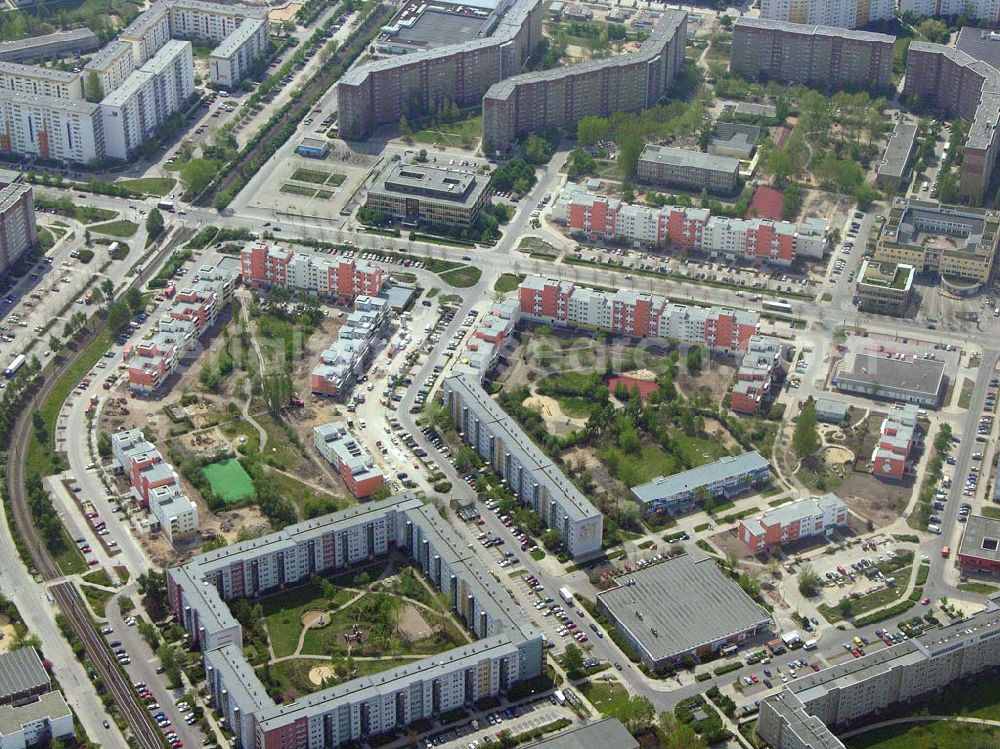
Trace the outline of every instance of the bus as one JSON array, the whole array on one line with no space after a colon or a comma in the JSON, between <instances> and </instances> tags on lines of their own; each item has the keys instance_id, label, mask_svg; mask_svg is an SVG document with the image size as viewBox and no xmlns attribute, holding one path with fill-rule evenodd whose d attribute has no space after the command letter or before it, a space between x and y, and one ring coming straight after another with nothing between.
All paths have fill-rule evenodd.
<instances>
[{"instance_id":1,"label":"bus","mask_svg":"<svg viewBox=\"0 0 1000 749\"><path fill-rule=\"evenodd\" d=\"M783 313L788 314L792 312L792 306L786 301L776 301L764 300L762 304L763 309L767 311Z\"/></svg>"},{"instance_id":2,"label":"bus","mask_svg":"<svg viewBox=\"0 0 1000 749\"><path fill-rule=\"evenodd\" d=\"M23 366L26 361L26 357L23 353L14 358L10 365L4 370L4 376L9 379L14 377L18 370Z\"/></svg>"},{"instance_id":3,"label":"bus","mask_svg":"<svg viewBox=\"0 0 1000 749\"><path fill-rule=\"evenodd\" d=\"M161 200L157 203L157 207L161 210L171 212L175 212L175 205L173 201L165 200Z\"/></svg>"}]
</instances>

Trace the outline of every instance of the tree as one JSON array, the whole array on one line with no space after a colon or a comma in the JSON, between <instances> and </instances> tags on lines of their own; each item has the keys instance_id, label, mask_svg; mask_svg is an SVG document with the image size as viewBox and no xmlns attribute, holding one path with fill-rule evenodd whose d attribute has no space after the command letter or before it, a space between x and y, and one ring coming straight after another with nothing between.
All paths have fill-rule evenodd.
<instances>
[{"instance_id":1,"label":"tree","mask_svg":"<svg viewBox=\"0 0 1000 749\"><path fill-rule=\"evenodd\" d=\"M149 211L146 221L146 227L149 242L156 240L162 233L164 229L164 219L159 209L155 207Z\"/></svg>"},{"instance_id":2,"label":"tree","mask_svg":"<svg viewBox=\"0 0 1000 749\"><path fill-rule=\"evenodd\" d=\"M837 606L838 613L840 613L841 617L845 619L850 618L854 610L854 602L851 598L846 598L841 599Z\"/></svg>"},{"instance_id":3,"label":"tree","mask_svg":"<svg viewBox=\"0 0 1000 749\"><path fill-rule=\"evenodd\" d=\"M98 434L97 443L98 454L103 458L107 458L111 456L112 448L111 438L108 432L102 429Z\"/></svg>"},{"instance_id":4,"label":"tree","mask_svg":"<svg viewBox=\"0 0 1000 749\"><path fill-rule=\"evenodd\" d=\"M597 116L588 116L583 118L578 122L577 129L577 138L580 144L584 146L592 146L608 138L610 129L608 120Z\"/></svg>"},{"instance_id":5,"label":"tree","mask_svg":"<svg viewBox=\"0 0 1000 749\"><path fill-rule=\"evenodd\" d=\"M639 157L645 145L644 140L640 134L636 132L630 132L621 139L618 160L621 168L627 177L634 177L636 173Z\"/></svg>"},{"instance_id":6,"label":"tree","mask_svg":"<svg viewBox=\"0 0 1000 749\"><path fill-rule=\"evenodd\" d=\"M732 17L727 14L722 14L718 19L721 27L728 31L732 26L734 21Z\"/></svg>"},{"instance_id":7,"label":"tree","mask_svg":"<svg viewBox=\"0 0 1000 749\"><path fill-rule=\"evenodd\" d=\"M100 102L104 97L103 85L95 71L89 71L85 79L85 97L88 102Z\"/></svg>"},{"instance_id":8,"label":"tree","mask_svg":"<svg viewBox=\"0 0 1000 749\"><path fill-rule=\"evenodd\" d=\"M547 162L551 155L551 148L549 144L545 139L534 133L529 135L525 142L524 147L525 160L531 164L543 164Z\"/></svg>"},{"instance_id":9,"label":"tree","mask_svg":"<svg viewBox=\"0 0 1000 749\"><path fill-rule=\"evenodd\" d=\"M110 330L116 334L122 331L128 324L131 317L131 314L127 305L121 302L115 302L109 307L107 319L107 323Z\"/></svg>"},{"instance_id":10,"label":"tree","mask_svg":"<svg viewBox=\"0 0 1000 749\"><path fill-rule=\"evenodd\" d=\"M799 591L804 596L811 597L817 594L822 583L822 579L819 574L811 564L807 563L801 568L797 578Z\"/></svg>"},{"instance_id":11,"label":"tree","mask_svg":"<svg viewBox=\"0 0 1000 749\"><path fill-rule=\"evenodd\" d=\"M920 22L915 28L918 35L933 43L945 43L949 40L951 33L947 25L938 19L928 18Z\"/></svg>"},{"instance_id":12,"label":"tree","mask_svg":"<svg viewBox=\"0 0 1000 749\"><path fill-rule=\"evenodd\" d=\"M567 675L572 681L580 678L585 675L583 653L580 647L573 643L568 643L565 649L563 660L563 666Z\"/></svg>"},{"instance_id":13,"label":"tree","mask_svg":"<svg viewBox=\"0 0 1000 749\"><path fill-rule=\"evenodd\" d=\"M218 171L218 162L212 159L199 158L190 160L180 168L180 180L186 192L190 195L195 195L199 193L212 182Z\"/></svg>"},{"instance_id":14,"label":"tree","mask_svg":"<svg viewBox=\"0 0 1000 749\"><path fill-rule=\"evenodd\" d=\"M707 745L705 741L697 735L692 725L677 720L671 712L665 712L661 714L657 728L661 749L706 749Z\"/></svg>"},{"instance_id":15,"label":"tree","mask_svg":"<svg viewBox=\"0 0 1000 749\"><path fill-rule=\"evenodd\" d=\"M793 435L792 446L798 457L804 461L812 459L819 450L822 444L818 429L818 420L815 400L810 396L804 405L798 417Z\"/></svg>"},{"instance_id":16,"label":"tree","mask_svg":"<svg viewBox=\"0 0 1000 749\"><path fill-rule=\"evenodd\" d=\"M656 717L655 709L649 699L643 696L630 696L629 698L606 708L606 716L619 719L630 733L635 734L651 726Z\"/></svg>"}]
</instances>

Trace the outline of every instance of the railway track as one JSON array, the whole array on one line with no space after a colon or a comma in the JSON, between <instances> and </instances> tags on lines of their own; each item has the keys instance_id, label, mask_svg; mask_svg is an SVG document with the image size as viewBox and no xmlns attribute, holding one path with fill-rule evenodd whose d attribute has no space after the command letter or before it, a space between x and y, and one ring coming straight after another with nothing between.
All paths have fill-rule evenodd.
<instances>
[{"instance_id":1,"label":"railway track","mask_svg":"<svg viewBox=\"0 0 1000 749\"><path fill-rule=\"evenodd\" d=\"M7 479L8 510L11 514L19 536L33 559L38 574L46 581L58 581L64 576L34 526L26 495L28 442L33 438L33 413L41 408L61 378L73 367L103 325L81 343L75 352L46 374L40 389L26 405L12 428L9 440ZM63 580L49 587L55 602L84 646L88 657L125 717L141 749L163 749L166 745L162 733L154 726L148 711L118 663L114 659L107 644L97 631L73 584ZM140 286L151 277L169 254L190 232L176 232L172 241L166 242L133 283Z\"/></svg>"}]
</instances>

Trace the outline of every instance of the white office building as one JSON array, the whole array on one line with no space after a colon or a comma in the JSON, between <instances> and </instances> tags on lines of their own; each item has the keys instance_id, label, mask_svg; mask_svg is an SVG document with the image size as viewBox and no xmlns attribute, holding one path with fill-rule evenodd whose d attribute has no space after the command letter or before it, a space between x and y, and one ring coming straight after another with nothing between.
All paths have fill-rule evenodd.
<instances>
[{"instance_id":1,"label":"white office building","mask_svg":"<svg viewBox=\"0 0 1000 749\"><path fill-rule=\"evenodd\" d=\"M235 31L224 39L209 57L209 67L211 79L216 85L227 88L233 88L248 75L254 61L258 56L266 54L268 43L268 34L267 21L260 19L245 19Z\"/></svg>"},{"instance_id":2,"label":"white office building","mask_svg":"<svg viewBox=\"0 0 1000 749\"><path fill-rule=\"evenodd\" d=\"M15 705L7 704L0 706L0 749L24 749L38 745L48 745L54 739L66 739L74 736L73 714L59 691L53 691L40 695L34 700L25 704Z\"/></svg>"},{"instance_id":3,"label":"white office building","mask_svg":"<svg viewBox=\"0 0 1000 749\"><path fill-rule=\"evenodd\" d=\"M179 539L194 533L198 527L198 510L196 505L187 495L182 492L179 483L160 487L149 490L149 510L160 526L161 531L173 546Z\"/></svg>"},{"instance_id":4,"label":"white office building","mask_svg":"<svg viewBox=\"0 0 1000 749\"><path fill-rule=\"evenodd\" d=\"M105 137L105 154L111 158L125 159L155 133L173 113L182 108L193 92L193 60L191 42L170 40L148 61L126 79L125 83L106 97L101 103Z\"/></svg>"}]
</instances>

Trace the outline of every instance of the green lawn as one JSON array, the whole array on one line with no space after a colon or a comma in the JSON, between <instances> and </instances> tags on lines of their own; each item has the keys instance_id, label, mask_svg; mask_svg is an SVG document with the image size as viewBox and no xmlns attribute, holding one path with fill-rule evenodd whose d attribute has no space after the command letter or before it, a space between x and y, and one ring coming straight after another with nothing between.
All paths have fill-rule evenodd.
<instances>
[{"instance_id":1,"label":"green lawn","mask_svg":"<svg viewBox=\"0 0 1000 749\"><path fill-rule=\"evenodd\" d=\"M590 416L593 403L585 398L575 396L561 395L555 396L555 398L564 414L569 417L574 418L587 418Z\"/></svg>"},{"instance_id":2,"label":"green lawn","mask_svg":"<svg viewBox=\"0 0 1000 749\"><path fill-rule=\"evenodd\" d=\"M482 116L478 114L466 119L450 123L429 126L413 133L412 138L414 142L430 145L441 144L454 147L471 148L479 140L482 129Z\"/></svg>"},{"instance_id":3,"label":"green lawn","mask_svg":"<svg viewBox=\"0 0 1000 749\"><path fill-rule=\"evenodd\" d=\"M281 187L279 191L283 193L296 195L309 198L314 198L319 191L315 189L289 183L285 183Z\"/></svg>"},{"instance_id":4,"label":"green lawn","mask_svg":"<svg viewBox=\"0 0 1000 749\"><path fill-rule=\"evenodd\" d=\"M992 594L1000 590L997 586L985 583L973 582L969 582L965 583L960 583L958 587L961 591L987 596Z\"/></svg>"},{"instance_id":5,"label":"green lawn","mask_svg":"<svg viewBox=\"0 0 1000 749\"><path fill-rule=\"evenodd\" d=\"M678 430L673 430L670 443L674 454L682 460L684 464L693 467L716 461L729 454L725 446L720 442L688 435Z\"/></svg>"},{"instance_id":6,"label":"green lawn","mask_svg":"<svg viewBox=\"0 0 1000 749\"><path fill-rule=\"evenodd\" d=\"M120 181L118 184L134 191L144 193L151 196L162 197L170 193L176 184L176 179L168 177L147 177Z\"/></svg>"},{"instance_id":7,"label":"green lawn","mask_svg":"<svg viewBox=\"0 0 1000 749\"><path fill-rule=\"evenodd\" d=\"M617 681L589 681L579 685L579 690L603 715L622 707L629 698L629 694L623 685Z\"/></svg>"},{"instance_id":8,"label":"green lawn","mask_svg":"<svg viewBox=\"0 0 1000 749\"><path fill-rule=\"evenodd\" d=\"M103 590L90 585L82 584L80 588L90 605L96 616L100 618L105 618L106 614L106 604L113 594L112 592Z\"/></svg>"},{"instance_id":9,"label":"green lawn","mask_svg":"<svg viewBox=\"0 0 1000 749\"><path fill-rule=\"evenodd\" d=\"M82 576L82 579L86 582L107 587L112 587L113 585L112 581L108 573L102 569L97 569Z\"/></svg>"},{"instance_id":10,"label":"green lawn","mask_svg":"<svg viewBox=\"0 0 1000 749\"><path fill-rule=\"evenodd\" d=\"M317 583L311 581L303 585L294 587L263 599L262 606L271 645L277 658L292 654L295 650L302 627L301 617L304 612L311 609L326 610L334 606L341 606L354 595L348 590L340 590L331 602L324 594L322 587Z\"/></svg>"},{"instance_id":11,"label":"green lawn","mask_svg":"<svg viewBox=\"0 0 1000 749\"><path fill-rule=\"evenodd\" d=\"M966 378L963 381L958 403L958 407L967 409L970 405L974 389L975 383L972 379Z\"/></svg>"},{"instance_id":12,"label":"green lawn","mask_svg":"<svg viewBox=\"0 0 1000 749\"><path fill-rule=\"evenodd\" d=\"M56 563L64 575L81 574L87 571L89 567L73 541L64 528L62 533L63 545L63 549L58 553L53 555Z\"/></svg>"},{"instance_id":13,"label":"green lawn","mask_svg":"<svg viewBox=\"0 0 1000 749\"><path fill-rule=\"evenodd\" d=\"M305 511L307 507L319 503L328 508L328 512L344 509L354 504L354 499L349 496L336 497L330 494L318 491L288 475L272 470L268 470L268 477L281 496L285 497L295 504L301 517L305 518Z\"/></svg>"},{"instance_id":14,"label":"green lawn","mask_svg":"<svg viewBox=\"0 0 1000 749\"><path fill-rule=\"evenodd\" d=\"M74 207L74 215L71 217L85 224L90 224L102 221L107 221L115 217L116 212L111 210L88 206L80 206L78 205Z\"/></svg>"},{"instance_id":15,"label":"green lawn","mask_svg":"<svg viewBox=\"0 0 1000 749\"><path fill-rule=\"evenodd\" d=\"M517 289L525 277L523 274L513 274L505 273L498 278L494 285L494 291L504 294L508 293Z\"/></svg>"},{"instance_id":16,"label":"green lawn","mask_svg":"<svg viewBox=\"0 0 1000 749\"><path fill-rule=\"evenodd\" d=\"M608 446L600 451L600 458L611 474L629 486L646 483L658 476L668 476L678 472L682 468L677 459L663 450L659 445L652 443L645 443L638 454L628 454L616 446Z\"/></svg>"},{"instance_id":17,"label":"green lawn","mask_svg":"<svg viewBox=\"0 0 1000 749\"><path fill-rule=\"evenodd\" d=\"M1000 745L1000 728L941 721L943 722L902 725L875 730L845 741L848 749L987 749Z\"/></svg>"},{"instance_id":18,"label":"green lawn","mask_svg":"<svg viewBox=\"0 0 1000 749\"><path fill-rule=\"evenodd\" d=\"M204 466L202 470L211 487L212 492L226 503L233 503L254 496L254 487L251 479L237 459L231 458Z\"/></svg>"},{"instance_id":19,"label":"green lawn","mask_svg":"<svg viewBox=\"0 0 1000 749\"><path fill-rule=\"evenodd\" d=\"M88 227L91 231L122 238L128 238L133 236L138 229L138 225L132 221L124 220L119 220Z\"/></svg>"},{"instance_id":20,"label":"green lawn","mask_svg":"<svg viewBox=\"0 0 1000 749\"><path fill-rule=\"evenodd\" d=\"M297 181L307 182L321 186L336 187L340 186L346 179L346 175L342 173L329 171L304 168L299 168L291 175L290 179Z\"/></svg>"},{"instance_id":21,"label":"green lawn","mask_svg":"<svg viewBox=\"0 0 1000 749\"><path fill-rule=\"evenodd\" d=\"M258 669L266 686L270 680L269 693L274 697L280 696L286 703L305 695L320 690L321 686L314 684L309 678L310 671L317 666L329 666L331 662L318 659L294 658ZM328 686L351 679L367 676L413 662L413 659L380 658L376 660L355 660L353 673L332 677L324 683Z\"/></svg>"},{"instance_id":22,"label":"green lawn","mask_svg":"<svg viewBox=\"0 0 1000 749\"><path fill-rule=\"evenodd\" d=\"M482 274L478 267L470 266L466 266L438 274L444 281L452 286L459 288L466 288L474 286L479 280Z\"/></svg>"}]
</instances>

